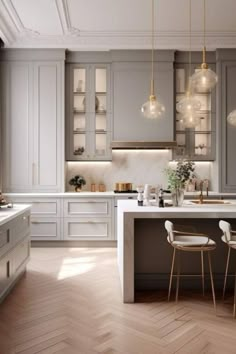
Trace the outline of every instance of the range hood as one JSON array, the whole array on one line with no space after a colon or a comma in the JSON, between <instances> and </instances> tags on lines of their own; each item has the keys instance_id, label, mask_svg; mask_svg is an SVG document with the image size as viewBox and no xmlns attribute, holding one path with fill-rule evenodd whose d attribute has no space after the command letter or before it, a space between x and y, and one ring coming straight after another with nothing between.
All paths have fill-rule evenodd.
<instances>
[{"instance_id":1,"label":"range hood","mask_svg":"<svg viewBox=\"0 0 236 354\"><path fill-rule=\"evenodd\" d=\"M150 149L148 150L155 149L173 149L177 147L177 142L175 141L157 141L159 142L153 141L112 141L111 146L112 150L118 150L127 149L131 150L138 149Z\"/></svg>"}]
</instances>

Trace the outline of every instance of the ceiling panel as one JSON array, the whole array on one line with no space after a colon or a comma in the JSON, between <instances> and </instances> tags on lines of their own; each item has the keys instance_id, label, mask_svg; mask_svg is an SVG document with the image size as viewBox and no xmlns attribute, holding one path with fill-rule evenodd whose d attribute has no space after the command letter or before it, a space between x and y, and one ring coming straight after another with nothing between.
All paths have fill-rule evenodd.
<instances>
[{"instance_id":1,"label":"ceiling panel","mask_svg":"<svg viewBox=\"0 0 236 354\"><path fill-rule=\"evenodd\" d=\"M11 0L12 3L24 27L38 32L43 35L53 35L62 34L62 28L60 24L60 20L58 14L56 4L54 0Z\"/></svg>"}]
</instances>

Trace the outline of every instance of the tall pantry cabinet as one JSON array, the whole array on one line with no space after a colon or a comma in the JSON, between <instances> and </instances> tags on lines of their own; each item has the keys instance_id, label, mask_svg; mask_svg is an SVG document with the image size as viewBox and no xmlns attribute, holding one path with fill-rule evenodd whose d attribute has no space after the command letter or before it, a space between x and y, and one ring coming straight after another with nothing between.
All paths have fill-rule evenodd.
<instances>
[{"instance_id":1,"label":"tall pantry cabinet","mask_svg":"<svg viewBox=\"0 0 236 354\"><path fill-rule=\"evenodd\" d=\"M64 176L64 66L65 54L64 50L2 50L0 67L1 73L1 108L2 130L1 139L3 160L2 165L2 188L4 192L60 192L63 188Z\"/></svg>"}]
</instances>

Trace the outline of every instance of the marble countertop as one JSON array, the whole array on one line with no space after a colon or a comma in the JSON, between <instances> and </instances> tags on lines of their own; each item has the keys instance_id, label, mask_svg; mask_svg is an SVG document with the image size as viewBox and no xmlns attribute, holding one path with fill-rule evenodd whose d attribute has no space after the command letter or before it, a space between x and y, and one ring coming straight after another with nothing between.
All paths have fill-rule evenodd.
<instances>
[{"instance_id":1,"label":"marble countertop","mask_svg":"<svg viewBox=\"0 0 236 354\"><path fill-rule=\"evenodd\" d=\"M31 209L31 205L25 205L27 204L22 205L20 204L16 204L18 205L14 205L13 208L1 207L0 210L0 226L13 219L17 216L21 215L22 214L26 211Z\"/></svg>"},{"instance_id":2,"label":"marble countertop","mask_svg":"<svg viewBox=\"0 0 236 354\"><path fill-rule=\"evenodd\" d=\"M184 218L182 217L191 218L228 218L236 218L236 200L225 200L223 204L195 204L190 201L185 200L181 207L172 207L172 206L161 208L156 205L144 206L138 206L136 200L118 200L118 214L122 213L127 213L137 218L156 218L154 217L163 218Z\"/></svg>"},{"instance_id":3,"label":"marble countertop","mask_svg":"<svg viewBox=\"0 0 236 354\"><path fill-rule=\"evenodd\" d=\"M84 197L112 197L133 196L137 196L137 193L114 193L114 191L98 192L83 191L81 192L72 192L50 193L3 193L6 197L10 198L17 197L55 197L53 198L60 197L79 197L77 198ZM227 198L227 196L230 198L235 197L236 199L236 193L222 193L211 191L209 193L209 197L222 197ZM188 198L194 197L198 196L200 192L196 191L197 192L185 192L185 197ZM170 194L165 194L166 197L170 196ZM205 198L205 191L204 193L203 192Z\"/></svg>"}]
</instances>

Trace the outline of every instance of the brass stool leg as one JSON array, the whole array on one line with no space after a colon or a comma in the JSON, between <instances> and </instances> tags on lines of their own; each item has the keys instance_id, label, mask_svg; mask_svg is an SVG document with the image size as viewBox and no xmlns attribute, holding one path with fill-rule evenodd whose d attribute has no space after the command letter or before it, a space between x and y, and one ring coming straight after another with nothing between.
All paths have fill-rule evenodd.
<instances>
[{"instance_id":1,"label":"brass stool leg","mask_svg":"<svg viewBox=\"0 0 236 354\"><path fill-rule=\"evenodd\" d=\"M214 308L216 312L216 305L215 296L214 285L212 271L211 258L210 251L208 251L208 259L209 265L210 277L211 281L212 293Z\"/></svg>"},{"instance_id":2,"label":"brass stool leg","mask_svg":"<svg viewBox=\"0 0 236 354\"><path fill-rule=\"evenodd\" d=\"M228 271L230 256L231 249L232 248L228 247L228 253L226 267L224 280L223 295L223 299L224 301L225 294L226 286Z\"/></svg>"},{"instance_id":3,"label":"brass stool leg","mask_svg":"<svg viewBox=\"0 0 236 354\"><path fill-rule=\"evenodd\" d=\"M204 273L204 262L203 251L201 251L201 261L202 277L202 287L203 297L205 294L205 288Z\"/></svg>"},{"instance_id":4,"label":"brass stool leg","mask_svg":"<svg viewBox=\"0 0 236 354\"><path fill-rule=\"evenodd\" d=\"M175 301L177 306L178 301L179 289L180 271L180 252L182 251L178 251L177 256L177 277L176 292L176 296Z\"/></svg>"},{"instance_id":5,"label":"brass stool leg","mask_svg":"<svg viewBox=\"0 0 236 354\"><path fill-rule=\"evenodd\" d=\"M176 250L174 247L172 261L171 271L169 283L168 299L168 301L170 300L171 290L172 284L173 274L175 259Z\"/></svg>"}]
</instances>

